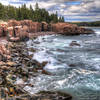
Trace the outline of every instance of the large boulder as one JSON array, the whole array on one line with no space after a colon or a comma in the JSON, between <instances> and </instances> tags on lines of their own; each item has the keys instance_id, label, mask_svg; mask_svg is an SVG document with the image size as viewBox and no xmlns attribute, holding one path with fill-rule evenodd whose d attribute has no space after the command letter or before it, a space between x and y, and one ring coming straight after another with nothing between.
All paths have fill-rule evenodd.
<instances>
[{"instance_id":1,"label":"large boulder","mask_svg":"<svg viewBox=\"0 0 100 100\"><path fill-rule=\"evenodd\" d=\"M8 40L12 41L16 41L14 42L22 40L26 40L26 37L28 40L29 36L29 31L32 21L30 20L17 21L15 20L9 20L8 23L8 34L9 32Z\"/></svg>"},{"instance_id":2,"label":"large boulder","mask_svg":"<svg viewBox=\"0 0 100 100\"><path fill-rule=\"evenodd\" d=\"M24 25L25 26L18 26L12 27L8 27L8 34L9 32L8 40L15 42L18 41L25 40L29 38L28 27Z\"/></svg>"},{"instance_id":3,"label":"large boulder","mask_svg":"<svg viewBox=\"0 0 100 100\"><path fill-rule=\"evenodd\" d=\"M70 44L71 48L73 46L82 46L78 43L76 42L78 41L72 41Z\"/></svg>"},{"instance_id":4,"label":"large boulder","mask_svg":"<svg viewBox=\"0 0 100 100\"><path fill-rule=\"evenodd\" d=\"M52 31L53 31L59 34L68 35L75 35L86 34L90 34L95 32L90 29L86 29L81 27L79 27L75 24L65 23L55 23L57 24L52 24Z\"/></svg>"}]
</instances>

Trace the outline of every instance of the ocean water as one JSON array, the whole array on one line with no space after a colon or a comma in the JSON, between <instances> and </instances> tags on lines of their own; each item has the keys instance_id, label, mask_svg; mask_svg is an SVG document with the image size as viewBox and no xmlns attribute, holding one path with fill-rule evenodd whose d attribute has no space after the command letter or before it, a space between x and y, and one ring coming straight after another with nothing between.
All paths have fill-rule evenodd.
<instances>
[{"instance_id":1,"label":"ocean water","mask_svg":"<svg viewBox=\"0 0 100 100\"><path fill-rule=\"evenodd\" d=\"M37 48L37 52L34 54L33 59L35 59L40 62L47 61L48 61L48 63L45 67L44 69L51 73L53 74L51 75L38 75L38 76L34 78L32 77L29 82L32 84L34 84L34 87L33 88L26 86L24 89L30 92L31 94L36 93L40 91L49 91L47 90L54 91L60 91L66 93L67 93L73 96L73 100L100 100L100 28L92 28L95 32L95 34L86 35L72 36L53 35L49 36L43 36L39 37L35 40L29 40L27 43L27 47ZM80 44L80 46L70 46L70 43L73 41L77 41L78 44ZM37 43L38 41L38 45Z\"/></svg>"}]
</instances>

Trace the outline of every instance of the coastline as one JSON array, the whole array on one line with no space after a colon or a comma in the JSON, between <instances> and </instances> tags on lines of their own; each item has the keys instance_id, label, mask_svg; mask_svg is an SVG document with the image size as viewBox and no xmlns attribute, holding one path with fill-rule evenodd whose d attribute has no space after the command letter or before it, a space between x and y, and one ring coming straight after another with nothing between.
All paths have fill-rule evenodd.
<instances>
[{"instance_id":1,"label":"coastline","mask_svg":"<svg viewBox=\"0 0 100 100\"><path fill-rule=\"evenodd\" d=\"M1 44L1 53L3 58L0 63L1 75L1 90L3 91L4 97L1 98L20 98L20 99L23 98L27 100L30 100L34 98L38 98L34 100L37 100L43 98L42 100L54 100L52 99L59 100L65 100L66 97L66 100L72 100L72 96L68 94L63 94L57 91L40 91L40 93L34 94L33 95L26 91L25 91L24 87L33 87L35 86L27 82L30 77L35 77L42 74L50 75L52 74L48 72L43 69L44 67L48 62L44 61L45 62L40 63L32 58L33 54L34 56L35 49L27 48L26 42L26 38L33 39L39 37L37 36L52 35L56 35L56 34L68 36L71 35L71 36L76 35L85 34L89 34L94 31L92 31L87 29L86 31L84 28L79 28L79 27L63 23L59 23L54 25L53 27L55 31L46 31L42 32L36 31L37 32L32 32L26 31L31 28L30 27L25 25L20 27L21 26L16 26L17 24L17 21L15 26L12 25L13 22L15 24L13 21L10 23L12 27L8 28L9 29L10 29L9 33L10 37L12 40L12 42L8 40L7 34L6 35L4 38L1 38L1 42L5 43L3 44ZM29 51L32 50L33 52L32 56L31 54L30 56L28 52ZM76 42L71 45L78 45L75 40L74 42ZM26 21L26 23L30 22L31 21ZM14 32L16 36L14 38ZM4 32L8 33L7 32L7 31ZM15 39L18 38L18 40ZM44 97L41 96L44 95ZM24 21L23 22L24 24ZM34 25L34 22L33 23ZM15 28L12 28L13 27ZM78 30L75 30L76 29ZM3 32L2 33L3 35ZM74 33L75 32L77 33ZM18 92L19 91L21 92ZM64 99L61 99L62 98Z\"/></svg>"},{"instance_id":2,"label":"coastline","mask_svg":"<svg viewBox=\"0 0 100 100\"><path fill-rule=\"evenodd\" d=\"M29 37L30 39L33 38L37 38L39 36L52 35L56 35L58 33L54 32L37 32L35 33L29 33Z\"/></svg>"},{"instance_id":3,"label":"coastline","mask_svg":"<svg viewBox=\"0 0 100 100\"><path fill-rule=\"evenodd\" d=\"M72 100L72 97L70 95L58 92L48 91L41 92L43 91L39 92L41 93L33 94L33 95L24 90L24 87L27 86L33 87L33 85L27 82L30 77L35 77L40 74L40 75L42 74L46 74L48 75L48 73L46 73L43 69L43 67L48 63L46 62L40 63L35 60L32 59L32 55L29 55L28 53L28 49L26 47L26 43L24 42L10 42L6 44L7 50L9 49L10 55L11 57L5 61L1 61L0 64L1 67L0 68L1 70L0 75L1 73L0 82L1 91L0 89L1 95L3 94L2 99L4 98L8 99L9 97L9 99L13 98L17 100L17 99L24 100L24 99L26 100L30 100L32 99L37 100L41 98L41 100L54 100L52 99L59 100ZM18 82L15 80L19 79L19 81ZM35 50L34 51L35 53ZM33 66L35 67L32 67ZM61 99L62 98L64 99Z\"/></svg>"}]
</instances>

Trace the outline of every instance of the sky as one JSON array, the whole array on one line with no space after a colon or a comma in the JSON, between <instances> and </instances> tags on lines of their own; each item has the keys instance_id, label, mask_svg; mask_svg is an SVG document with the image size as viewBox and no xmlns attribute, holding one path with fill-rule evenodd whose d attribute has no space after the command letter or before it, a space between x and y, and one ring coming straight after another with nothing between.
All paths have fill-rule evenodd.
<instances>
[{"instance_id":1,"label":"sky","mask_svg":"<svg viewBox=\"0 0 100 100\"><path fill-rule=\"evenodd\" d=\"M0 0L1 3L5 5L10 5L8 4L18 7L22 5L22 4L26 4L28 8L30 5L31 4L34 10L34 8L37 1L38 3L40 8L44 8L50 12L51 13L55 13L57 11L59 16L64 16L66 22L70 22L85 21L100 21L100 0Z\"/></svg>"}]
</instances>

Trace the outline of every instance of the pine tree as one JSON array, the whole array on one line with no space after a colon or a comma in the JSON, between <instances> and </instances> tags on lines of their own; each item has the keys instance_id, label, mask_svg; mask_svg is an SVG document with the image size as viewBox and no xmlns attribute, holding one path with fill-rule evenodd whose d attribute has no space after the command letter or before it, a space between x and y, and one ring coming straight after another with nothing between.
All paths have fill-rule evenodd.
<instances>
[{"instance_id":1,"label":"pine tree","mask_svg":"<svg viewBox=\"0 0 100 100\"><path fill-rule=\"evenodd\" d=\"M62 16L59 17L59 22L65 22L64 19L64 17Z\"/></svg>"},{"instance_id":2,"label":"pine tree","mask_svg":"<svg viewBox=\"0 0 100 100\"><path fill-rule=\"evenodd\" d=\"M4 18L3 17L3 8L4 8L2 4L0 2L0 19Z\"/></svg>"},{"instance_id":3,"label":"pine tree","mask_svg":"<svg viewBox=\"0 0 100 100\"><path fill-rule=\"evenodd\" d=\"M34 11L32 7L32 5L30 5L29 14L29 19L33 20L33 17Z\"/></svg>"},{"instance_id":4,"label":"pine tree","mask_svg":"<svg viewBox=\"0 0 100 100\"><path fill-rule=\"evenodd\" d=\"M8 13L7 11L8 15L8 18L11 19L16 19L16 11L14 7L9 5L8 8Z\"/></svg>"},{"instance_id":5,"label":"pine tree","mask_svg":"<svg viewBox=\"0 0 100 100\"><path fill-rule=\"evenodd\" d=\"M61 22L62 18L61 20L61 15L59 18L59 22Z\"/></svg>"},{"instance_id":6,"label":"pine tree","mask_svg":"<svg viewBox=\"0 0 100 100\"><path fill-rule=\"evenodd\" d=\"M58 15L56 11L56 13L49 14L49 12L44 9L40 9L38 3L36 3L35 8L35 9L34 11L31 4L29 9L28 7L27 9L26 5L27 4L25 4L18 8L11 6L12 5L5 6L0 3L0 19L6 20L11 19L22 20L26 19L30 19L34 21L40 22L44 21L48 23L53 22L53 23L57 23L59 21L60 22L64 22L64 17L61 17L61 15L58 19Z\"/></svg>"},{"instance_id":7,"label":"pine tree","mask_svg":"<svg viewBox=\"0 0 100 100\"><path fill-rule=\"evenodd\" d=\"M35 10L39 10L38 2L37 4L36 2L35 9Z\"/></svg>"},{"instance_id":8,"label":"pine tree","mask_svg":"<svg viewBox=\"0 0 100 100\"><path fill-rule=\"evenodd\" d=\"M16 18L17 20L21 20L22 16L21 12L21 8L19 7L16 11L17 17Z\"/></svg>"},{"instance_id":9,"label":"pine tree","mask_svg":"<svg viewBox=\"0 0 100 100\"><path fill-rule=\"evenodd\" d=\"M64 19L63 15L62 18L62 22L65 22Z\"/></svg>"}]
</instances>

